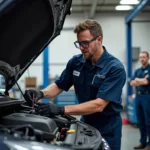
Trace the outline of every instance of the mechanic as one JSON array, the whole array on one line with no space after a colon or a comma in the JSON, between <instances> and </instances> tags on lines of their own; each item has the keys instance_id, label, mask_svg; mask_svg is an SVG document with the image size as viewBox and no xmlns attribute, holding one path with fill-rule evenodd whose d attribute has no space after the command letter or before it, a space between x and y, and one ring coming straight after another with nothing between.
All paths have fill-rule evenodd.
<instances>
[{"instance_id":1,"label":"mechanic","mask_svg":"<svg viewBox=\"0 0 150 150\"><path fill-rule=\"evenodd\" d=\"M53 114L57 115L61 114L78 115L82 115L81 120L90 125L98 129L102 135L106 140L110 146L112 150L120 150L121 144L121 140L122 132L121 134L122 126L122 122L121 118L120 113L122 109L122 98L121 100L122 89L125 83L126 77L125 69L120 61L109 53L106 49L102 44L103 38L103 34L102 29L100 24L94 20L86 20L81 22L75 27L74 31L77 35L77 41L73 43L75 44L76 48L80 49L82 54L76 55L69 60L65 69L57 80L53 83L44 89L40 91L26 90L24 96L26 97L30 97L34 94L36 98L36 101L42 98L52 98L56 96L64 91L68 91L71 86L74 85L75 90L79 103L80 104L74 105L69 105L62 107L52 104L40 104L36 111L41 115L46 115Z\"/></svg>"},{"instance_id":2,"label":"mechanic","mask_svg":"<svg viewBox=\"0 0 150 150\"><path fill-rule=\"evenodd\" d=\"M133 78L130 83L130 85L134 87L135 85L136 91L136 108L137 114L138 126L140 130L140 145L134 147L134 149L140 149L145 148L146 150L150 150L150 107L149 109L150 101L150 64L148 63L149 59L149 53L145 51L141 51L139 55L139 59L142 66L143 67L138 68L135 72ZM148 144L147 142L147 135L149 139Z\"/></svg>"}]
</instances>

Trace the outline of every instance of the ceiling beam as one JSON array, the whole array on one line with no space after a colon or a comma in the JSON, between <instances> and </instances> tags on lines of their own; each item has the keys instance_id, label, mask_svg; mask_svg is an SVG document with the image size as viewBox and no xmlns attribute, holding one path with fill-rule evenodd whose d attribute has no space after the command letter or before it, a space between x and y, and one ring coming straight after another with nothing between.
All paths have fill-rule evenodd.
<instances>
[{"instance_id":1,"label":"ceiling beam","mask_svg":"<svg viewBox=\"0 0 150 150\"><path fill-rule=\"evenodd\" d=\"M114 12L119 14L120 13L129 13L129 11L116 11L115 9L113 10L96 10L96 13L110 13ZM72 13L72 14L75 13L73 14L78 13L76 14L80 13L83 13L83 10L74 10L73 8ZM149 13L150 11L150 10L142 10L143 13Z\"/></svg>"},{"instance_id":2,"label":"ceiling beam","mask_svg":"<svg viewBox=\"0 0 150 150\"><path fill-rule=\"evenodd\" d=\"M96 10L97 4L98 4L98 0L93 0L92 7L91 5L91 10L89 16L90 19L94 18Z\"/></svg>"},{"instance_id":3,"label":"ceiling beam","mask_svg":"<svg viewBox=\"0 0 150 150\"><path fill-rule=\"evenodd\" d=\"M133 10L125 19L126 23L128 23L132 21L145 7L146 5L150 4L150 0L144 0L142 1L137 5L135 9L133 9Z\"/></svg>"},{"instance_id":4,"label":"ceiling beam","mask_svg":"<svg viewBox=\"0 0 150 150\"><path fill-rule=\"evenodd\" d=\"M107 4L108 3L104 4L97 4L97 6L117 6L119 4L117 3L111 3ZM77 4L72 4L73 7L79 7L83 6L86 7L90 7L92 5L90 4L83 4L85 5ZM135 4L132 4L132 6L135 6Z\"/></svg>"}]
</instances>

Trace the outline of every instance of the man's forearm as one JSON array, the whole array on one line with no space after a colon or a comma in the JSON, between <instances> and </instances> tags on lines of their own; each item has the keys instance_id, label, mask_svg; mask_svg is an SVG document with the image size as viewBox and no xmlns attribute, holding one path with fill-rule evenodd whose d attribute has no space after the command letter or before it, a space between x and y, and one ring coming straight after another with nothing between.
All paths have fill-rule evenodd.
<instances>
[{"instance_id":1,"label":"man's forearm","mask_svg":"<svg viewBox=\"0 0 150 150\"><path fill-rule=\"evenodd\" d=\"M135 80L138 84L139 85L147 85L148 83L148 82L147 78L136 78Z\"/></svg>"},{"instance_id":2,"label":"man's forearm","mask_svg":"<svg viewBox=\"0 0 150 150\"><path fill-rule=\"evenodd\" d=\"M55 83L52 83L52 84L45 88L46 89L41 90L43 93L44 94L44 98L52 98L56 96L62 92L62 91L64 91L59 88L58 87Z\"/></svg>"},{"instance_id":3,"label":"man's forearm","mask_svg":"<svg viewBox=\"0 0 150 150\"><path fill-rule=\"evenodd\" d=\"M130 83L131 86L139 86L138 82L136 80L132 80Z\"/></svg>"},{"instance_id":4,"label":"man's forearm","mask_svg":"<svg viewBox=\"0 0 150 150\"><path fill-rule=\"evenodd\" d=\"M74 115L86 115L98 112L102 112L103 110L109 102L109 101L100 100L96 99L97 100L92 100L88 102L83 103L76 105L71 105L65 106L65 114Z\"/></svg>"}]
</instances>

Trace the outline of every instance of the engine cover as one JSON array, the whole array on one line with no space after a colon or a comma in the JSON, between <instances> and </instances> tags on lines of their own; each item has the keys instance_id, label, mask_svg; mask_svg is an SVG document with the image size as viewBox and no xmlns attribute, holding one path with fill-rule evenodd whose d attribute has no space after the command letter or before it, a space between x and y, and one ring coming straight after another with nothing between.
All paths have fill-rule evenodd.
<instances>
[{"instance_id":1,"label":"engine cover","mask_svg":"<svg viewBox=\"0 0 150 150\"><path fill-rule=\"evenodd\" d=\"M58 131L57 125L56 125L55 121L50 118L36 115L31 114L19 113L15 113L8 115L2 118L1 119L1 124L6 125L21 125L28 124L32 125L35 129L42 130L44 132L46 132L54 134Z\"/></svg>"}]
</instances>

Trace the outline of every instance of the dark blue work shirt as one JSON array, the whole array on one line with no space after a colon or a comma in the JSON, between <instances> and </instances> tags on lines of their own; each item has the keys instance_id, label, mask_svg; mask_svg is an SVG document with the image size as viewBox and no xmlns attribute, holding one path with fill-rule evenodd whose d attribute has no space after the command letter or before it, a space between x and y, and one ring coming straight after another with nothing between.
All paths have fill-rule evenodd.
<instances>
[{"instance_id":1,"label":"dark blue work shirt","mask_svg":"<svg viewBox=\"0 0 150 150\"><path fill-rule=\"evenodd\" d=\"M141 67L136 70L132 79L133 80L136 78L144 78L147 74L148 76L147 80L150 82L150 64L148 64L145 68ZM136 86L136 91L150 91L150 84L146 85Z\"/></svg>"},{"instance_id":2,"label":"dark blue work shirt","mask_svg":"<svg viewBox=\"0 0 150 150\"><path fill-rule=\"evenodd\" d=\"M104 47L104 52L101 57L95 65L93 65L88 61L85 60L82 54L77 55L70 59L67 65L65 70L63 71L61 75L55 82L59 88L64 89L62 90L68 91L71 86L74 85L75 90L79 103L81 103L85 102L99 98L110 101L110 102L103 111L104 112L100 112L88 115L83 116L83 121L95 127L100 130L101 133L108 129L113 127L117 121L116 117L120 116L120 112L122 109L122 98L121 100L122 89L125 83L126 78L126 74L123 66L121 62L116 58L107 52L107 51Z\"/></svg>"}]
</instances>

